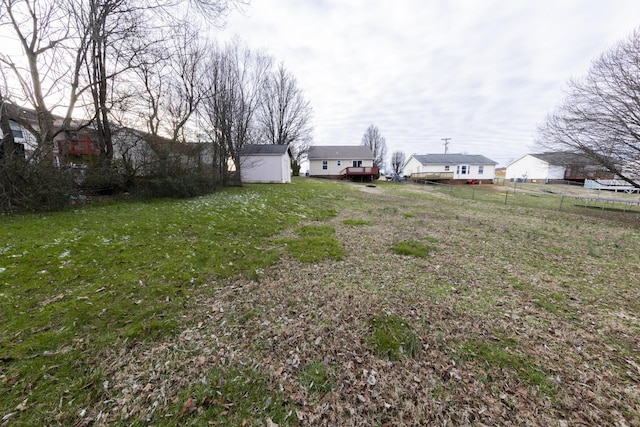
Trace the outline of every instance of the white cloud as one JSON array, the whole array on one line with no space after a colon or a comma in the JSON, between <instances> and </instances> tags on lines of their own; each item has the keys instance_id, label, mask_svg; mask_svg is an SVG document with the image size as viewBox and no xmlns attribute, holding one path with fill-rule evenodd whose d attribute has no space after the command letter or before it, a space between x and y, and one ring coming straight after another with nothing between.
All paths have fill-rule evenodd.
<instances>
[{"instance_id":1,"label":"white cloud","mask_svg":"<svg viewBox=\"0 0 640 427\"><path fill-rule=\"evenodd\" d=\"M227 28L217 35L223 38L237 34L253 48L263 48L292 71L314 108L314 140L316 144L358 144L367 126L374 123L387 139L389 153L399 149L408 154L443 151L441 138L451 137L450 151L482 154L504 164L531 150L537 127L562 99L561 88L568 79L586 72L592 59L619 40L625 38L638 24L640 4L637 0L538 1L400 0L393 3L379 0L254 0L245 13L230 16Z\"/></svg>"}]
</instances>

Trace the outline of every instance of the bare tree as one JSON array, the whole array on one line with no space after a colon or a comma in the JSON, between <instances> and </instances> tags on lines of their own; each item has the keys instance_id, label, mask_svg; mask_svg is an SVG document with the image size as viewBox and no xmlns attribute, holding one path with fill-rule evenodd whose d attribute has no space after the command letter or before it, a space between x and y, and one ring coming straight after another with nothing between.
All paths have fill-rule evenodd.
<instances>
[{"instance_id":1,"label":"bare tree","mask_svg":"<svg viewBox=\"0 0 640 427\"><path fill-rule=\"evenodd\" d=\"M186 142L184 135L185 127L198 107L204 96L203 87L200 83L204 76L207 51L206 42L199 38L196 31L191 29L176 27L172 37L168 38L143 55L138 55L139 62L135 67L142 90L135 95L141 102L133 106L136 110L138 118L144 121L147 132L154 136L162 136L175 143Z\"/></svg>"},{"instance_id":2,"label":"bare tree","mask_svg":"<svg viewBox=\"0 0 640 427\"><path fill-rule=\"evenodd\" d=\"M400 175L404 167L406 157L404 152L400 151L395 151L392 153L391 160L391 165L392 171L396 176Z\"/></svg>"},{"instance_id":3,"label":"bare tree","mask_svg":"<svg viewBox=\"0 0 640 427\"><path fill-rule=\"evenodd\" d=\"M210 143L214 182L223 185L229 180L229 172L226 164L229 157L228 147L231 143L232 113L232 87L230 75L230 69L226 65L222 51L219 47L215 48L209 56L207 67L209 71L206 77L207 93L199 115L203 134Z\"/></svg>"},{"instance_id":4,"label":"bare tree","mask_svg":"<svg viewBox=\"0 0 640 427\"><path fill-rule=\"evenodd\" d=\"M3 5L8 12L4 24L11 26L15 39L19 43L27 61L22 61L21 55L3 54L0 61L12 71L12 80L18 84L16 97L33 108L38 113L38 123L20 123L35 135L39 144L36 161L43 157L51 163L54 147L54 138L61 133L65 134L68 142L71 130L78 130L77 122L72 126L74 114L81 116L76 109L86 90L93 94L95 113L88 116L95 116L94 122L100 131L108 110L106 103L109 79L113 77L107 75L107 52L119 50L120 46L113 46L113 39L123 39L127 28L134 26L129 7L130 0L49 1L45 0L3 0ZM56 122L57 117L53 113L56 109L66 111L61 122ZM63 144L61 155L64 159L67 145ZM29 78L25 78L24 70L28 70ZM83 126L88 126L91 121L85 120ZM109 144L105 152L109 155Z\"/></svg>"},{"instance_id":5,"label":"bare tree","mask_svg":"<svg viewBox=\"0 0 640 427\"><path fill-rule=\"evenodd\" d=\"M384 159L386 156L387 149L386 145L386 141L376 126L372 124L367 129L362 139L362 145L369 147L372 151L374 156L374 166L380 168L384 168Z\"/></svg>"},{"instance_id":6,"label":"bare tree","mask_svg":"<svg viewBox=\"0 0 640 427\"><path fill-rule=\"evenodd\" d=\"M293 155L292 166L294 175L299 175L301 161L305 158L310 146L312 137L312 129L311 125L312 109L309 102L304 97L302 92L298 87L295 77L285 69L283 63L265 79L262 90L262 99L257 120L260 133L263 141L270 144L289 144Z\"/></svg>"},{"instance_id":7,"label":"bare tree","mask_svg":"<svg viewBox=\"0 0 640 427\"><path fill-rule=\"evenodd\" d=\"M61 82L64 75L59 67L65 62L61 59L65 54L61 47L70 37L69 31L64 24L64 15L54 1L22 0L2 0L3 13L0 17L0 25L11 27L14 39L22 50L22 55L0 54L0 62L11 74L18 86L19 99L30 104L36 112L38 121L37 125L26 122L21 124L36 136L38 144L35 154L37 160L46 160L49 165L53 163L54 138L55 134L53 109L49 104L60 99ZM56 100L50 101L55 96Z\"/></svg>"},{"instance_id":8,"label":"bare tree","mask_svg":"<svg viewBox=\"0 0 640 427\"><path fill-rule=\"evenodd\" d=\"M567 96L556 112L549 116L545 124L540 127L537 142L544 148L575 152L588 158L593 162L636 187L640 187L638 180L640 176L640 95L640 30L636 30L627 40L621 42L594 60L586 76L580 79L574 79L569 82Z\"/></svg>"},{"instance_id":9,"label":"bare tree","mask_svg":"<svg viewBox=\"0 0 640 427\"><path fill-rule=\"evenodd\" d=\"M241 10L249 4L249 0L191 0L186 3L194 10L196 14L205 18L211 22L220 22L232 8ZM173 8L178 10L182 10L185 2L180 0L173 0L170 4ZM187 13L191 12L189 9Z\"/></svg>"},{"instance_id":10,"label":"bare tree","mask_svg":"<svg viewBox=\"0 0 640 427\"><path fill-rule=\"evenodd\" d=\"M62 164L66 164L66 156L72 133L83 127L90 127L92 136L97 136L103 163L108 165L113 155L112 126L113 115L124 117L128 112L118 111L121 106L131 107L132 97L121 99L114 97L126 92L117 88L132 81L131 70L140 62L138 58L146 55L147 50L168 37L164 28L171 27L193 29L194 14L219 24L219 20L231 7L245 5L244 0L191 0L184 2L168 0L0 0L0 25L8 29L10 46L0 52L0 73L10 77L10 85L5 88L5 95L37 113L37 123L27 121L20 123L36 137L37 147L31 158L38 163L53 165L56 144L60 143ZM57 135L66 134L67 145ZM183 112L174 110L178 116ZM54 115L63 112L64 116Z\"/></svg>"},{"instance_id":11,"label":"bare tree","mask_svg":"<svg viewBox=\"0 0 640 427\"><path fill-rule=\"evenodd\" d=\"M219 169L217 173L223 184L239 182L239 174L230 176L227 161L233 162L236 171L241 170L240 153L244 145L257 141L255 125L255 116L260 100L262 85L271 60L263 54L253 52L237 39L222 48L218 48L212 56L208 68L208 96L203 104L202 120L213 145L213 151L218 159Z\"/></svg>"},{"instance_id":12,"label":"bare tree","mask_svg":"<svg viewBox=\"0 0 640 427\"><path fill-rule=\"evenodd\" d=\"M88 54L84 56L87 86L91 95L91 117L93 126L99 139L99 146L103 161L108 164L113 156L112 126L109 113L111 109L112 89L115 77L122 73L130 68L131 57L135 57L128 48L133 40L139 40L140 36L138 29L140 11L127 0L86 0L86 6L81 12L83 16L76 15L81 25L79 33L85 33L89 36L86 45ZM140 49L132 49L138 54Z\"/></svg>"},{"instance_id":13,"label":"bare tree","mask_svg":"<svg viewBox=\"0 0 640 427\"><path fill-rule=\"evenodd\" d=\"M126 87L130 82L124 74L139 67L144 67L143 73L155 72L157 76L147 76L154 80L179 76L180 83L170 82L165 85L162 97L165 101L170 91L172 100L165 105L165 113L169 113L172 117L167 126L170 139L175 140L197 106L195 70L199 65L194 63L194 57L201 63L202 44L197 35L199 29L193 25L190 15L194 11L207 19L216 22L234 5L243 5L244 1L232 0L190 0L184 9L184 3L172 0L135 1L131 0L84 0L84 6L79 13L71 11L81 24L80 33L89 33L87 48L90 52L86 57L87 82L92 94L92 123L100 139L100 144L105 160L109 161L113 155L111 114L118 105L122 105L122 96L127 97L127 89L118 92L118 84L115 79L122 76ZM156 66L159 61L172 71L167 73L157 67L147 67L148 56L156 54L156 58L150 61ZM144 121L157 120L157 114L153 114ZM78 1L71 0L72 5Z\"/></svg>"}]
</instances>

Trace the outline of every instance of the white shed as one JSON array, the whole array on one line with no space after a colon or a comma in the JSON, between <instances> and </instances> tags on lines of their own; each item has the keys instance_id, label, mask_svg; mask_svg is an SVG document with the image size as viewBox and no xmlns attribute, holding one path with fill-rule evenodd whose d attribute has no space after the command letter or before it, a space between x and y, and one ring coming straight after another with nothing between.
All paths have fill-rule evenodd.
<instances>
[{"instance_id":1,"label":"white shed","mask_svg":"<svg viewBox=\"0 0 640 427\"><path fill-rule=\"evenodd\" d=\"M290 183L292 174L291 167L291 153L288 145L262 144L248 144L242 148L240 156L240 169L241 181L244 183Z\"/></svg>"}]
</instances>

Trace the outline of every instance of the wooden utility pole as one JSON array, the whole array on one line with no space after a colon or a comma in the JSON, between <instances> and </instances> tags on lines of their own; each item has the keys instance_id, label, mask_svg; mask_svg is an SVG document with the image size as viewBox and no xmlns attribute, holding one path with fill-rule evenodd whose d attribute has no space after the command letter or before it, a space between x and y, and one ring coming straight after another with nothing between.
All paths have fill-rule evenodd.
<instances>
[{"instance_id":1,"label":"wooden utility pole","mask_svg":"<svg viewBox=\"0 0 640 427\"><path fill-rule=\"evenodd\" d=\"M448 153L448 149L449 141L452 139L450 138L441 138L441 140L445 141L444 144L445 147L444 154L446 154Z\"/></svg>"}]
</instances>

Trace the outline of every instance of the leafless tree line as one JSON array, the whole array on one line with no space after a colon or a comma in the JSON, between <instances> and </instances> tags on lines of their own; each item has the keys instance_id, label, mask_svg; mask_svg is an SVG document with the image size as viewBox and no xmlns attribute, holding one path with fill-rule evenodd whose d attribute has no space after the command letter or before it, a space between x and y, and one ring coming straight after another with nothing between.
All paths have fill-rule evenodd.
<instances>
[{"instance_id":1,"label":"leafless tree line","mask_svg":"<svg viewBox=\"0 0 640 427\"><path fill-rule=\"evenodd\" d=\"M584 77L570 80L568 84L567 95L564 101L539 129L538 142L542 147L554 150L567 150L582 155L609 172L636 187L640 187L640 30L636 30L629 38L619 43L593 61L590 69Z\"/></svg>"},{"instance_id":2,"label":"leafless tree line","mask_svg":"<svg viewBox=\"0 0 640 427\"><path fill-rule=\"evenodd\" d=\"M387 152L386 138L382 136L382 134L378 127L372 124L366 130L362 138L361 144L370 148L374 158L373 165L381 169L385 169L385 159ZM400 176L405 164L405 153L401 151L394 151L390 158L389 169L387 172L393 174L396 178Z\"/></svg>"},{"instance_id":3,"label":"leafless tree line","mask_svg":"<svg viewBox=\"0 0 640 427\"><path fill-rule=\"evenodd\" d=\"M219 25L230 8L246 5L242 0L54 0L0 0L0 30L3 34L3 48L0 54L0 106L9 103L24 106L35 112L38 121L24 120L19 123L35 136L37 146L31 155L31 164L53 165L54 141L86 127L98 138L100 168L112 170L117 167L128 183L142 173L169 176L195 170L208 178L212 185L233 184L240 175L230 172L229 163L240 169L239 153L245 143L290 144L298 165L306 153L311 137L311 108L290 72L266 53L251 50L238 39L222 45L207 39L199 25ZM14 155L10 132L6 132L3 112L2 129L7 141L2 144L4 161ZM141 141L153 151L153 163L142 161ZM182 159L198 152L199 164L186 164ZM136 130L125 139L119 136L123 129ZM64 149L59 155L65 165L67 154Z\"/></svg>"}]
</instances>

